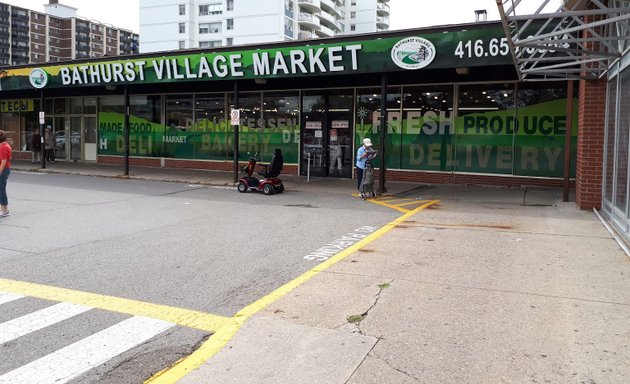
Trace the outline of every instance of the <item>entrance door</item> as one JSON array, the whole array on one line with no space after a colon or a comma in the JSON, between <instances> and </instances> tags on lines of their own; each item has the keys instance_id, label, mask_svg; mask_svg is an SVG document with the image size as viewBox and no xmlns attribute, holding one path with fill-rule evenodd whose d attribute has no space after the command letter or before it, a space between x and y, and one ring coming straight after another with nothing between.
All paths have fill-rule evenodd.
<instances>
[{"instance_id":1,"label":"entrance door","mask_svg":"<svg viewBox=\"0 0 630 384\"><path fill-rule=\"evenodd\" d=\"M83 118L79 116L70 117L70 125L69 146L70 160L75 161L82 161L82 132L83 128L82 126Z\"/></svg>"},{"instance_id":2,"label":"entrance door","mask_svg":"<svg viewBox=\"0 0 630 384\"><path fill-rule=\"evenodd\" d=\"M353 145L352 113L354 95L346 90L333 90L325 92L305 93L302 98L302 146L300 174L318 177L333 177L352 178L354 158L352 151Z\"/></svg>"},{"instance_id":3,"label":"entrance door","mask_svg":"<svg viewBox=\"0 0 630 384\"><path fill-rule=\"evenodd\" d=\"M316 177L323 177L327 176L328 163L327 154L327 126L326 113L316 112L302 113L302 159L301 174Z\"/></svg>"},{"instance_id":4,"label":"entrance door","mask_svg":"<svg viewBox=\"0 0 630 384\"><path fill-rule=\"evenodd\" d=\"M84 159L85 161L94 162L97 160L97 118L92 116L84 116L84 123Z\"/></svg>"},{"instance_id":5,"label":"entrance door","mask_svg":"<svg viewBox=\"0 0 630 384\"><path fill-rule=\"evenodd\" d=\"M351 117L350 112L328 112L327 116L328 124L328 141L327 139L329 164L328 171L328 176L333 177L351 178L353 166L352 140Z\"/></svg>"},{"instance_id":6,"label":"entrance door","mask_svg":"<svg viewBox=\"0 0 630 384\"><path fill-rule=\"evenodd\" d=\"M352 138L351 117L350 112L310 112L302 114L302 159L301 174L316 177L332 177L351 178L353 167Z\"/></svg>"},{"instance_id":7,"label":"entrance door","mask_svg":"<svg viewBox=\"0 0 630 384\"><path fill-rule=\"evenodd\" d=\"M68 144L66 139L69 135L68 134L67 117L55 117L53 127L55 139L55 160L67 160L67 155L69 152L68 148L69 144Z\"/></svg>"}]
</instances>

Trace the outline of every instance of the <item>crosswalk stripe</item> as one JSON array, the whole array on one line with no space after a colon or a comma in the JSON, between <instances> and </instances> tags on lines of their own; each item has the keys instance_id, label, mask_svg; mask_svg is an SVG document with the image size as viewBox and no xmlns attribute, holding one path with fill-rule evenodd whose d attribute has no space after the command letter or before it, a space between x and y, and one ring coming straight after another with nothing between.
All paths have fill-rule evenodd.
<instances>
[{"instance_id":1,"label":"crosswalk stripe","mask_svg":"<svg viewBox=\"0 0 630 384\"><path fill-rule=\"evenodd\" d=\"M66 383L95 367L144 342L175 325L164 321L137 316L125 320L97 333L87 337L77 342L0 376L0 384L59 384Z\"/></svg>"},{"instance_id":2,"label":"crosswalk stripe","mask_svg":"<svg viewBox=\"0 0 630 384\"><path fill-rule=\"evenodd\" d=\"M0 324L0 344L13 340L17 338L67 319L92 309L91 307L83 306L70 303L60 303Z\"/></svg>"},{"instance_id":3,"label":"crosswalk stripe","mask_svg":"<svg viewBox=\"0 0 630 384\"><path fill-rule=\"evenodd\" d=\"M24 296L22 295L0 291L0 305L6 303L23 298Z\"/></svg>"}]
</instances>

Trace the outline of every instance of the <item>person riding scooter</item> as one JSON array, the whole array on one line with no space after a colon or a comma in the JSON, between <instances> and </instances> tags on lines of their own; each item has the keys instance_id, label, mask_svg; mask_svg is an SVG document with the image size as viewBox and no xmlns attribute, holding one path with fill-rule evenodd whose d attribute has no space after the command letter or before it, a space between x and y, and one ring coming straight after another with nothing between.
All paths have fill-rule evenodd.
<instances>
[{"instance_id":1,"label":"person riding scooter","mask_svg":"<svg viewBox=\"0 0 630 384\"><path fill-rule=\"evenodd\" d=\"M278 177L283 167L283 158L281 150L277 148L275 150L270 163L265 166L264 170L257 172L264 178L260 179L253 176L258 161L257 157L258 153L249 158L248 166L244 170L248 175L239 179L238 191L242 193L247 192L249 189L257 191L262 191L267 195L274 193L280 193L284 191L284 187L281 180Z\"/></svg>"}]
</instances>

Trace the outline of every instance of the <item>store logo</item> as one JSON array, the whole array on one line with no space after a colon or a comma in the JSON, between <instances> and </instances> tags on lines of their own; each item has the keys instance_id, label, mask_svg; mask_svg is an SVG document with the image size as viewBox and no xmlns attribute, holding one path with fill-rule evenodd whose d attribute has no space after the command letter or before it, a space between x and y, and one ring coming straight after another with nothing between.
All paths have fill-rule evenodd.
<instances>
[{"instance_id":1,"label":"store logo","mask_svg":"<svg viewBox=\"0 0 630 384\"><path fill-rule=\"evenodd\" d=\"M47 85L48 79L48 74L43 70L39 68L37 68L32 70L29 76L29 79L32 86L39 89L43 88Z\"/></svg>"},{"instance_id":2,"label":"store logo","mask_svg":"<svg viewBox=\"0 0 630 384\"><path fill-rule=\"evenodd\" d=\"M436 55L436 50L434 45L429 40L419 37L410 37L402 40L395 44L392 50L391 57L395 64L400 68L412 70L424 68L432 62Z\"/></svg>"}]
</instances>

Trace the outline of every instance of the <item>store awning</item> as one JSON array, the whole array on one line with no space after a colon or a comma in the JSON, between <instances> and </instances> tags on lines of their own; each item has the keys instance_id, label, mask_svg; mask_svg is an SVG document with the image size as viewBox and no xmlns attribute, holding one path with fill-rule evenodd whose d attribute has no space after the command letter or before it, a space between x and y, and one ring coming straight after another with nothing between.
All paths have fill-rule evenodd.
<instances>
[{"instance_id":1,"label":"store awning","mask_svg":"<svg viewBox=\"0 0 630 384\"><path fill-rule=\"evenodd\" d=\"M519 78L525 81L585 79L603 78L607 71L630 50L630 0L565 0L557 7L558 0L496 0L505 34L507 38Z\"/></svg>"}]
</instances>

